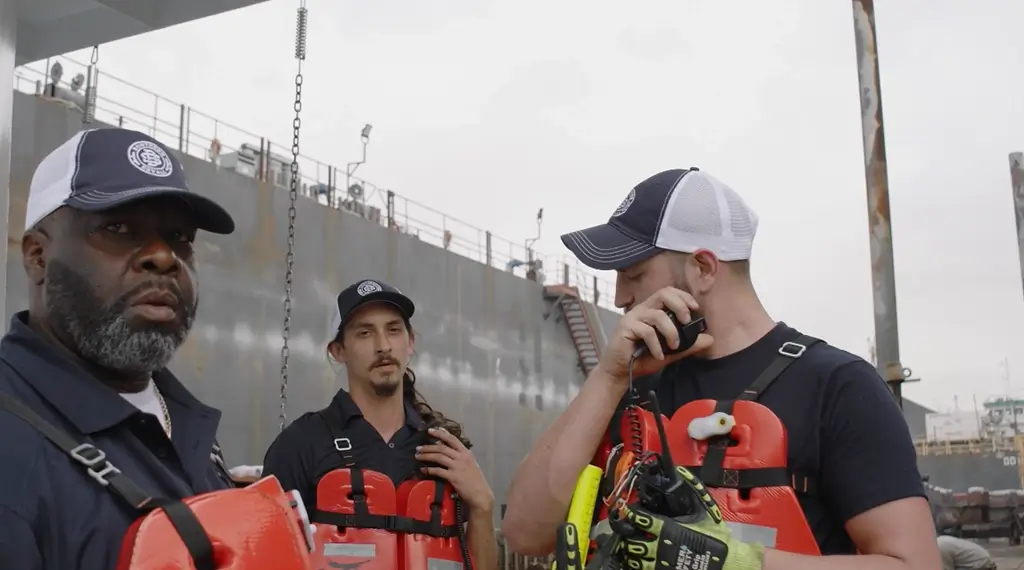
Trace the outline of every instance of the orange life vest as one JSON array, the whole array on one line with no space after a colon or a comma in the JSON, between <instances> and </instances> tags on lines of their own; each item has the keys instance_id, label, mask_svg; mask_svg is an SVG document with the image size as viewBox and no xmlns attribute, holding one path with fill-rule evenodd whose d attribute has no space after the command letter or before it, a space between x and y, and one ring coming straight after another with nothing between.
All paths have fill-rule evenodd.
<instances>
[{"instance_id":1,"label":"orange life vest","mask_svg":"<svg viewBox=\"0 0 1024 570\"><path fill-rule=\"evenodd\" d=\"M684 405L667 420L663 415L669 448L674 463L688 468L707 486L718 504L735 537L746 542L759 542L774 549L810 555L820 555L820 550L797 499L797 493L814 493L815 479L790 471L787 464L788 442L785 426L771 410L755 401L786 368L819 340L807 335L780 346L778 358L734 401L697 400ZM630 406L615 419L593 462L606 472L601 495L606 497L634 457L645 451L662 452L653 413L637 406ZM727 435L718 435L699 441L689 437L688 428L693 420L710 416L716 411L731 415L736 422ZM602 500L595 511L597 521L607 518L607 508ZM629 496L626 502L635 502L636 496Z\"/></svg>"},{"instance_id":2,"label":"orange life vest","mask_svg":"<svg viewBox=\"0 0 1024 570\"><path fill-rule=\"evenodd\" d=\"M102 451L90 443L78 443L68 434L52 425L18 400L7 394L0 393L0 408L20 417L82 466L91 477L136 511L140 517L129 528L123 540L117 570L159 570L189 568L200 570L250 570L254 568L273 568L277 570L308 570L313 542L309 521L297 492L286 493L275 477L267 477L247 487L215 491L180 500L171 500L152 497L108 461Z\"/></svg>"},{"instance_id":3,"label":"orange life vest","mask_svg":"<svg viewBox=\"0 0 1024 570\"><path fill-rule=\"evenodd\" d=\"M462 514L452 487L442 480L420 479L405 481L396 489L388 477L378 472L353 468L343 468L331 471L322 477L317 486L317 508L311 517L315 525L312 570L432 570L436 568L471 568L471 557L462 532Z\"/></svg>"}]
</instances>

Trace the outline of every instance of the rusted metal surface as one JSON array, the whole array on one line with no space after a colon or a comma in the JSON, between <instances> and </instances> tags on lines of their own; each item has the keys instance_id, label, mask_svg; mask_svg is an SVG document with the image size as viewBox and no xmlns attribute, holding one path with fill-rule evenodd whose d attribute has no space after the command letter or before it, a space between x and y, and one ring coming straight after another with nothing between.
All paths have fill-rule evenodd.
<instances>
[{"instance_id":1,"label":"rusted metal surface","mask_svg":"<svg viewBox=\"0 0 1024 570\"><path fill-rule=\"evenodd\" d=\"M382 279L408 293L416 303L417 354L412 364L419 378L417 386L442 412L465 424L477 457L501 503L515 469L545 427L556 418L576 392L581 377L575 351L565 323L542 319L545 308L541 285L466 258L347 212L324 207L313 199L299 197L297 208L296 256L287 418L323 407L345 382L343 369L331 370L325 351L334 298L345 285L364 278ZM197 245L200 310L192 334L170 367L204 401L224 411L219 434L228 464L258 464L277 430L284 265L288 192L271 184L220 169L208 162L184 155L181 159L195 191L219 200L234 215L238 229L232 236L202 235ZM81 115L59 105L16 92L10 215L13 235L21 237L27 188L35 167L44 156L81 128ZM26 282L17 239L8 242L8 315L27 306ZM614 326L619 316L601 309L601 323Z\"/></svg>"},{"instance_id":2,"label":"rusted metal surface","mask_svg":"<svg viewBox=\"0 0 1024 570\"><path fill-rule=\"evenodd\" d=\"M15 0L0 0L0 207L0 211L7 211L9 199L8 183L10 174L10 159L12 124L13 73L15 62L17 18L15 16ZM6 243L8 236L8 221L6 216L0 216L0 237ZM0 314L4 314L3 307L6 296L6 284L0 280ZM6 265L7 249L0 250L0 268ZM4 322L0 327L0 332L6 331L8 323Z\"/></svg>"},{"instance_id":3,"label":"rusted metal surface","mask_svg":"<svg viewBox=\"0 0 1024 570\"><path fill-rule=\"evenodd\" d=\"M1022 286L1024 286L1024 153L1018 152L1009 154L1009 159L1013 196L1017 232L1020 266L1022 281Z\"/></svg>"},{"instance_id":4,"label":"rusted metal surface","mask_svg":"<svg viewBox=\"0 0 1024 570\"><path fill-rule=\"evenodd\" d=\"M892 229L884 136L883 117L875 26L873 0L853 0L853 10L857 55L864 156L866 178L874 311L875 340L880 371L891 387L898 402L902 405L901 383L910 374L900 363Z\"/></svg>"}]
</instances>

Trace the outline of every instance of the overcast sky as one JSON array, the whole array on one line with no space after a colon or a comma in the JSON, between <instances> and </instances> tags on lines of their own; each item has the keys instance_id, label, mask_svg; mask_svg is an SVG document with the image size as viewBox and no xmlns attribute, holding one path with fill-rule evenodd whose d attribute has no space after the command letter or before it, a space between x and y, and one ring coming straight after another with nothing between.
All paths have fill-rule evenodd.
<instances>
[{"instance_id":1,"label":"overcast sky","mask_svg":"<svg viewBox=\"0 0 1024 570\"><path fill-rule=\"evenodd\" d=\"M731 185L759 212L761 223L753 261L755 284L774 317L866 357L873 324L865 194L851 2L810 0L673 0L630 3L599 1L392 0L388 2L309 0L310 28L305 76L302 153L341 166L358 158L362 124L374 124L368 162L358 173L375 183L520 244L534 232L534 213L543 206L545 215L540 249L551 256L567 255L557 235L604 221L634 184L659 170L696 165ZM1013 392L1024 396L1024 308L1007 154L1024 148L1024 37L1020 33L1024 4L1016 0L878 2L877 15L895 249L902 359L923 381L907 387L906 396L936 408L972 408L971 400ZM276 1L100 47L100 69L280 143L290 140L295 2ZM70 55L87 62L88 50ZM177 120L169 105L161 115Z\"/></svg>"}]
</instances>

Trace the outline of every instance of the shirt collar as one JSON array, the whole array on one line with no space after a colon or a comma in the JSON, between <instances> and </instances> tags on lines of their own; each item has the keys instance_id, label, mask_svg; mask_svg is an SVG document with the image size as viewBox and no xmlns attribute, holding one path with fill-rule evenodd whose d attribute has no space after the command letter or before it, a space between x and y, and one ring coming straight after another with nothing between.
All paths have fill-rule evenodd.
<instances>
[{"instance_id":1,"label":"shirt collar","mask_svg":"<svg viewBox=\"0 0 1024 570\"><path fill-rule=\"evenodd\" d=\"M340 410L343 423L347 425L352 418L363 417L363 414L357 405L346 390L339 390L333 399L331 405L336 407ZM414 430L420 430L425 427L425 423L409 398L405 398L405 425Z\"/></svg>"},{"instance_id":2,"label":"shirt collar","mask_svg":"<svg viewBox=\"0 0 1024 570\"><path fill-rule=\"evenodd\" d=\"M113 427L139 412L137 408L122 398L118 392L100 381L28 326L28 311L21 311L12 317L10 329L0 342L0 358L10 364L27 382L38 393L81 432L88 435ZM163 396L200 415L219 419L220 412L201 403L166 368L153 373L153 380Z\"/></svg>"}]
</instances>

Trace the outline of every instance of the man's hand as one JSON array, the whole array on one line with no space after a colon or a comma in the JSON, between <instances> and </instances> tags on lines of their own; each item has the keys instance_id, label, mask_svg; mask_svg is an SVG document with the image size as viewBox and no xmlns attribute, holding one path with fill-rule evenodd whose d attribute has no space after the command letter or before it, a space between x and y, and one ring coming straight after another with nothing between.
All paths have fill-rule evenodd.
<instances>
[{"instance_id":1,"label":"man's hand","mask_svg":"<svg viewBox=\"0 0 1024 570\"><path fill-rule=\"evenodd\" d=\"M692 320L690 312L699 308L692 295L672 287L668 287L658 291L642 303L635 306L621 318L617 327L608 342L598 367L611 377L623 381L628 379L630 360L640 341L648 347L649 353L635 360L633 372L635 376L643 376L657 371L671 363L706 349L712 344L712 337L705 333L699 335L695 344L684 352L666 357L662 350L657 331L664 336L669 347L673 349L679 346L680 339L677 330L665 311L670 309L681 323L686 324Z\"/></svg>"},{"instance_id":2,"label":"man's hand","mask_svg":"<svg viewBox=\"0 0 1024 570\"><path fill-rule=\"evenodd\" d=\"M471 451L464 446L460 440L442 428L431 428L428 432L442 443L421 446L417 448L416 459L438 465L421 468L425 474L442 478L449 482L464 501L471 512L489 513L493 511L494 498L493 493Z\"/></svg>"},{"instance_id":3,"label":"man's hand","mask_svg":"<svg viewBox=\"0 0 1024 570\"><path fill-rule=\"evenodd\" d=\"M673 519L649 512L638 505L633 505L623 508L621 521L612 524L612 528L623 537L618 551L626 567L635 570L652 570L664 568L691 570L702 568L709 570L762 570L764 563L764 547L759 544L749 544L733 539L729 528L724 522L717 503L699 480L685 468L677 467L677 471L684 482L684 491L692 494L696 513Z\"/></svg>"}]
</instances>

